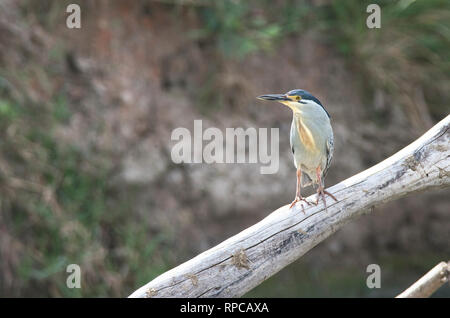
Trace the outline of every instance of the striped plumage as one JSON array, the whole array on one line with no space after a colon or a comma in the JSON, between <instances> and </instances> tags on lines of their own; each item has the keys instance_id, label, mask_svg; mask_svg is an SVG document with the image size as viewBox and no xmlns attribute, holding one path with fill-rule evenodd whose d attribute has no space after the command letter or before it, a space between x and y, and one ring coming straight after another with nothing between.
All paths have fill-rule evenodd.
<instances>
[{"instance_id":1,"label":"striped plumage","mask_svg":"<svg viewBox=\"0 0 450 318\"><path fill-rule=\"evenodd\" d=\"M282 94L265 95L258 97L261 99L278 101L289 107L293 111L293 116L290 134L290 139L291 149L293 153L294 163L297 169L297 188L296 197L291 207L298 201L304 200L300 194L300 189L301 185L306 186L312 184L318 185L318 193L322 195L325 204L324 194L328 194L336 200L331 194L324 190L324 179L328 171L333 156L334 144L334 138L330 120L330 116L318 99L305 90L298 89Z\"/></svg>"},{"instance_id":2,"label":"striped plumage","mask_svg":"<svg viewBox=\"0 0 450 318\"><path fill-rule=\"evenodd\" d=\"M293 108L293 117L291 126L290 141L291 149L293 153L295 166L296 168L300 167L304 176L308 176L309 182L302 181L303 186L311 185L311 180L314 184L318 184L316 173L316 168L320 165L322 183L327 173L332 159L334 147L334 138L329 115L318 99L306 99L310 94L304 91L296 90L288 93L293 95L293 92L305 96L298 102L299 106Z\"/></svg>"}]
</instances>

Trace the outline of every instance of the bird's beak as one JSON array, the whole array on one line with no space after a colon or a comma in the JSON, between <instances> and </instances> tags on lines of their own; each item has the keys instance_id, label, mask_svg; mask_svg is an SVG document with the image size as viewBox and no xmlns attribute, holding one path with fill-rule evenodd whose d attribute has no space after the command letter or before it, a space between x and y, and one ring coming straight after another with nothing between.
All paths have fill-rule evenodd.
<instances>
[{"instance_id":1,"label":"bird's beak","mask_svg":"<svg viewBox=\"0 0 450 318\"><path fill-rule=\"evenodd\" d=\"M267 95L262 95L257 97L257 98L262 100L277 101L289 101L290 99L284 94L269 94Z\"/></svg>"}]
</instances>

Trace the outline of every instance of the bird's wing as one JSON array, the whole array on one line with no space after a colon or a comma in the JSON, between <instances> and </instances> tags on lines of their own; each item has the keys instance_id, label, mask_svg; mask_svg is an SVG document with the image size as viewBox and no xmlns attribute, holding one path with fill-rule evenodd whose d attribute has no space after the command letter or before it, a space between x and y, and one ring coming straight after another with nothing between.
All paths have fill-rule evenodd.
<instances>
[{"instance_id":1,"label":"bird's wing","mask_svg":"<svg viewBox=\"0 0 450 318\"><path fill-rule=\"evenodd\" d=\"M295 121L295 116L291 124L290 137L290 145L292 153L295 154L294 147L294 139L296 135L295 132L296 128Z\"/></svg>"},{"instance_id":2,"label":"bird's wing","mask_svg":"<svg viewBox=\"0 0 450 318\"><path fill-rule=\"evenodd\" d=\"M323 171L322 179L324 179L327 173L331 163L333 157L334 147L334 138L332 133L326 143L326 153L327 159L325 168Z\"/></svg>"}]
</instances>

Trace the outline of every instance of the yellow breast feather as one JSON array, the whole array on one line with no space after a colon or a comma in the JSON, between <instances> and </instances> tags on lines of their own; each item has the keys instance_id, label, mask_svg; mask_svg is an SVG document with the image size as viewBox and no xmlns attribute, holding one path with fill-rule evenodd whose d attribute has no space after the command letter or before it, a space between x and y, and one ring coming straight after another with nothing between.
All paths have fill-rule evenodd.
<instances>
[{"instance_id":1,"label":"yellow breast feather","mask_svg":"<svg viewBox=\"0 0 450 318\"><path fill-rule=\"evenodd\" d=\"M317 149L315 141L312 134L310 130L304 122L300 118L296 116L296 127L301 141L309 151L317 152L318 149Z\"/></svg>"}]
</instances>

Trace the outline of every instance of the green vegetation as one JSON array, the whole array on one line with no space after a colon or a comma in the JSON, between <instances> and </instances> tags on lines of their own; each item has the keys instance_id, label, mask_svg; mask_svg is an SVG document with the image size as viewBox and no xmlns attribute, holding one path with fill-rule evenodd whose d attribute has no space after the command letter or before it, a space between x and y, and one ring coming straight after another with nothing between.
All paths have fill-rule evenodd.
<instances>
[{"instance_id":1,"label":"green vegetation","mask_svg":"<svg viewBox=\"0 0 450 318\"><path fill-rule=\"evenodd\" d=\"M363 83L361 88L367 92L369 105L375 93L380 92L395 105L402 106L409 115L412 124L421 130L429 126L432 120L437 120L449 113L450 58L450 3L444 0L392 1L380 1L382 29L369 29L366 25L366 8L373 1L344 0L332 1L328 4L313 7L305 1L295 0L283 2L263 1L242 1L226 0L209 2L197 9L204 28L193 31L191 35L213 41L226 58L237 58L242 59L249 54L259 51L269 51L276 55L276 45L291 34L299 34L307 30L316 32L317 38L326 39L346 60L356 74L360 74Z\"/></svg>"},{"instance_id":2,"label":"green vegetation","mask_svg":"<svg viewBox=\"0 0 450 318\"><path fill-rule=\"evenodd\" d=\"M161 234L149 235L147 223L136 215L130 216L130 209L133 193L123 193L108 183L108 163L95 161L96 157L60 140L54 133L58 126L67 123L71 115L66 98L60 93L47 104L36 104L26 98L18 104L5 88L0 96L0 197L2 232L2 240L9 244L7 255L3 255L0 261L4 277L0 283L0 291L3 295L40 296L97 296L101 295L122 296L127 285L130 290L167 269L163 254L157 248L168 241L168 237ZM76 263L82 267L82 289L68 289L65 285L67 264ZM121 198L118 203L109 199L116 196ZM140 264L154 264L150 266L137 267ZM7 284L14 281L14 289Z\"/></svg>"},{"instance_id":3,"label":"green vegetation","mask_svg":"<svg viewBox=\"0 0 450 318\"><path fill-rule=\"evenodd\" d=\"M226 0L224 1L213 1L204 6L200 6L198 10L200 18L203 22L202 29L198 29L191 32L191 36L204 39L207 38L214 40L218 50L223 53L228 58L238 57L243 58L248 54L263 50L270 50L274 49L281 39L289 33L299 31L301 19L308 14L309 6L304 3L301 5L296 5L296 1L288 1L281 3L275 3L269 0L259 1L242 1ZM269 6L272 8L270 16L267 14Z\"/></svg>"},{"instance_id":4,"label":"green vegetation","mask_svg":"<svg viewBox=\"0 0 450 318\"><path fill-rule=\"evenodd\" d=\"M444 0L418 1L377 1L381 8L381 29L368 29L365 24L367 14L363 14L370 1L354 1L334 1L322 11L323 30L327 32L329 40L348 61L349 65L359 74L370 96L376 91L383 92L393 105L401 105L409 116L412 123L422 130L430 124L431 120L438 120L450 112L448 102L450 95L448 88L450 84L450 15L450 3Z\"/></svg>"}]
</instances>

